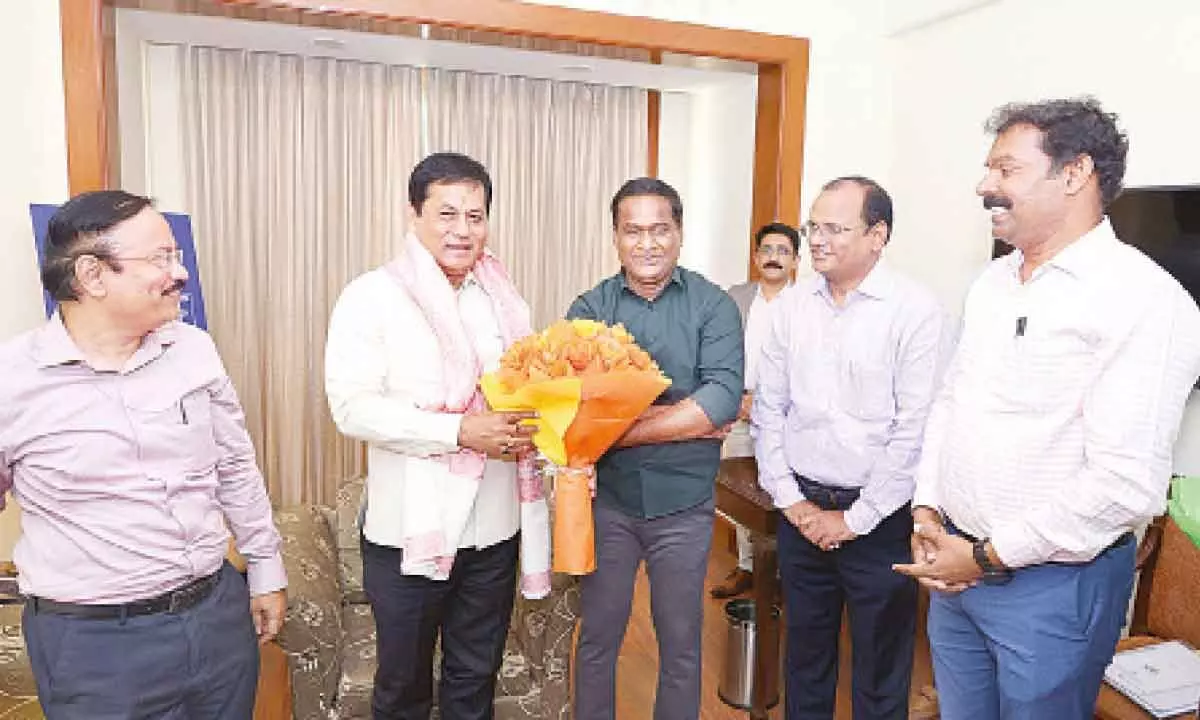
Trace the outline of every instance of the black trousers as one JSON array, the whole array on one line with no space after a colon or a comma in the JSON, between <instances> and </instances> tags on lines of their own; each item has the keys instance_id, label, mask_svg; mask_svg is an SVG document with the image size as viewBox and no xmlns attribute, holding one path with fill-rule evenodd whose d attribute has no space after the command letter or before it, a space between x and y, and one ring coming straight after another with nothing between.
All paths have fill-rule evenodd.
<instances>
[{"instance_id":1,"label":"black trousers","mask_svg":"<svg viewBox=\"0 0 1200 720\"><path fill-rule=\"evenodd\" d=\"M837 680L839 637L844 607L848 609L852 646L853 717L857 720L907 719L917 608L917 583L891 570L892 563L911 563L910 537L912 525L910 506L906 505L881 522L872 532L847 542L836 550L824 551L807 540L785 517L779 520L777 540L787 624L785 699L787 720L828 720L834 717ZM813 497L818 505L830 505Z\"/></svg>"},{"instance_id":2,"label":"black trousers","mask_svg":"<svg viewBox=\"0 0 1200 720\"><path fill-rule=\"evenodd\" d=\"M438 696L439 715L445 720L491 720L495 686L514 603L519 542L517 536L484 549L460 549L447 582L401 574L401 550L362 540L364 585L376 622L378 663L372 697L373 716L377 720L429 720L433 702L432 669L434 646L440 632L443 656Z\"/></svg>"}]
</instances>

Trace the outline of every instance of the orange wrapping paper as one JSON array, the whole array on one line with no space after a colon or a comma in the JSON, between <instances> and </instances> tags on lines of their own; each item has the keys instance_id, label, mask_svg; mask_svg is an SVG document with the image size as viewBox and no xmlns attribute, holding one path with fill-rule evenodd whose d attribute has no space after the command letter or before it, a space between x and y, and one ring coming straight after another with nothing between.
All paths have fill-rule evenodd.
<instances>
[{"instance_id":1,"label":"orange wrapping paper","mask_svg":"<svg viewBox=\"0 0 1200 720\"><path fill-rule=\"evenodd\" d=\"M590 481L586 470L567 467L561 467L556 470L554 495L555 511L552 533L552 570L556 572L577 575L589 574L595 570L594 527Z\"/></svg>"},{"instance_id":2,"label":"orange wrapping paper","mask_svg":"<svg viewBox=\"0 0 1200 720\"><path fill-rule=\"evenodd\" d=\"M585 469L591 466L619 439L671 382L656 370L616 370L580 376L529 382L513 390L505 387L494 374L485 375L480 385L491 407L497 410L533 409L539 413L539 431L534 437L535 444L556 466L554 500L555 517L552 533L552 570L580 576L595 570L594 528L591 493Z\"/></svg>"},{"instance_id":3,"label":"orange wrapping paper","mask_svg":"<svg viewBox=\"0 0 1200 720\"><path fill-rule=\"evenodd\" d=\"M660 373L649 371L621 371L582 378L581 398L576 416L564 436L568 467L558 469L555 480L555 517L552 541L552 568L556 572L578 575L587 574L595 571L594 523L588 475L576 469L593 465L628 429L642 412L648 408L669 383Z\"/></svg>"}]
</instances>

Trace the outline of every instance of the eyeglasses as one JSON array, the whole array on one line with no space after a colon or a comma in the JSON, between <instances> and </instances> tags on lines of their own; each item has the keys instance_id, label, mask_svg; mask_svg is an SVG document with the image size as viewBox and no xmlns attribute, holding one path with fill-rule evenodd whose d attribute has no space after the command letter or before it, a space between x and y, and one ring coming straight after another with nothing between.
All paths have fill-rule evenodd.
<instances>
[{"instance_id":1,"label":"eyeglasses","mask_svg":"<svg viewBox=\"0 0 1200 720\"><path fill-rule=\"evenodd\" d=\"M764 257L772 257L787 258L793 255L792 249L788 246L781 245L779 246L769 246L765 245L757 248L757 254Z\"/></svg>"},{"instance_id":2,"label":"eyeglasses","mask_svg":"<svg viewBox=\"0 0 1200 720\"><path fill-rule=\"evenodd\" d=\"M799 233L802 239L809 240L816 237L821 236L828 238L836 237L851 231L858 229L865 229L865 226L861 227L849 227L836 223L829 222L823 223L817 223L810 221L799 227Z\"/></svg>"},{"instance_id":3,"label":"eyeglasses","mask_svg":"<svg viewBox=\"0 0 1200 720\"><path fill-rule=\"evenodd\" d=\"M155 253L143 256L112 256L111 259L127 261L140 261L147 262L163 270L168 270L172 268L176 265L183 266L183 251L180 249L173 250L161 250Z\"/></svg>"}]
</instances>

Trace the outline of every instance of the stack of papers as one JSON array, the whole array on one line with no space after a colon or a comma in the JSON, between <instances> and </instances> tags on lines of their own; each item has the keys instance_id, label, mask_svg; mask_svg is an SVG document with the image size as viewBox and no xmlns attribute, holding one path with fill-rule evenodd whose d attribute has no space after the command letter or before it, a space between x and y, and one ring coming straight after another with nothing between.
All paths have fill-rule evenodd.
<instances>
[{"instance_id":1,"label":"stack of papers","mask_svg":"<svg viewBox=\"0 0 1200 720\"><path fill-rule=\"evenodd\" d=\"M1156 718L1165 718L1196 711L1200 698L1200 654L1184 643L1177 641L1171 641L1117 653L1105 672L1105 680Z\"/></svg>"}]
</instances>

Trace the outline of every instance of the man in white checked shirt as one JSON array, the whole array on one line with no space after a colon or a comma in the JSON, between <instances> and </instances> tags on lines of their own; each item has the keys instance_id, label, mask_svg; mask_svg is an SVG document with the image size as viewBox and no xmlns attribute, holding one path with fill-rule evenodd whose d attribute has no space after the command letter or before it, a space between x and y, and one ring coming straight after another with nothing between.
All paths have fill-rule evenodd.
<instances>
[{"instance_id":1,"label":"man in white checked shirt","mask_svg":"<svg viewBox=\"0 0 1200 720\"><path fill-rule=\"evenodd\" d=\"M1122 188L1127 139L1093 98L1002 106L986 125L996 135L977 191L992 214L993 234L1017 250L992 263L968 292L959 344L928 422L914 501L913 564L896 568L933 589L928 625L942 718L1091 718L1103 672L1114 652L1133 584L1135 546L1132 531L1164 509L1172 452L1184 404L1200 370L1200 311L1185 289L1147 257L1116 239L1104 211Z\"/></svg>"}]
</instances>

